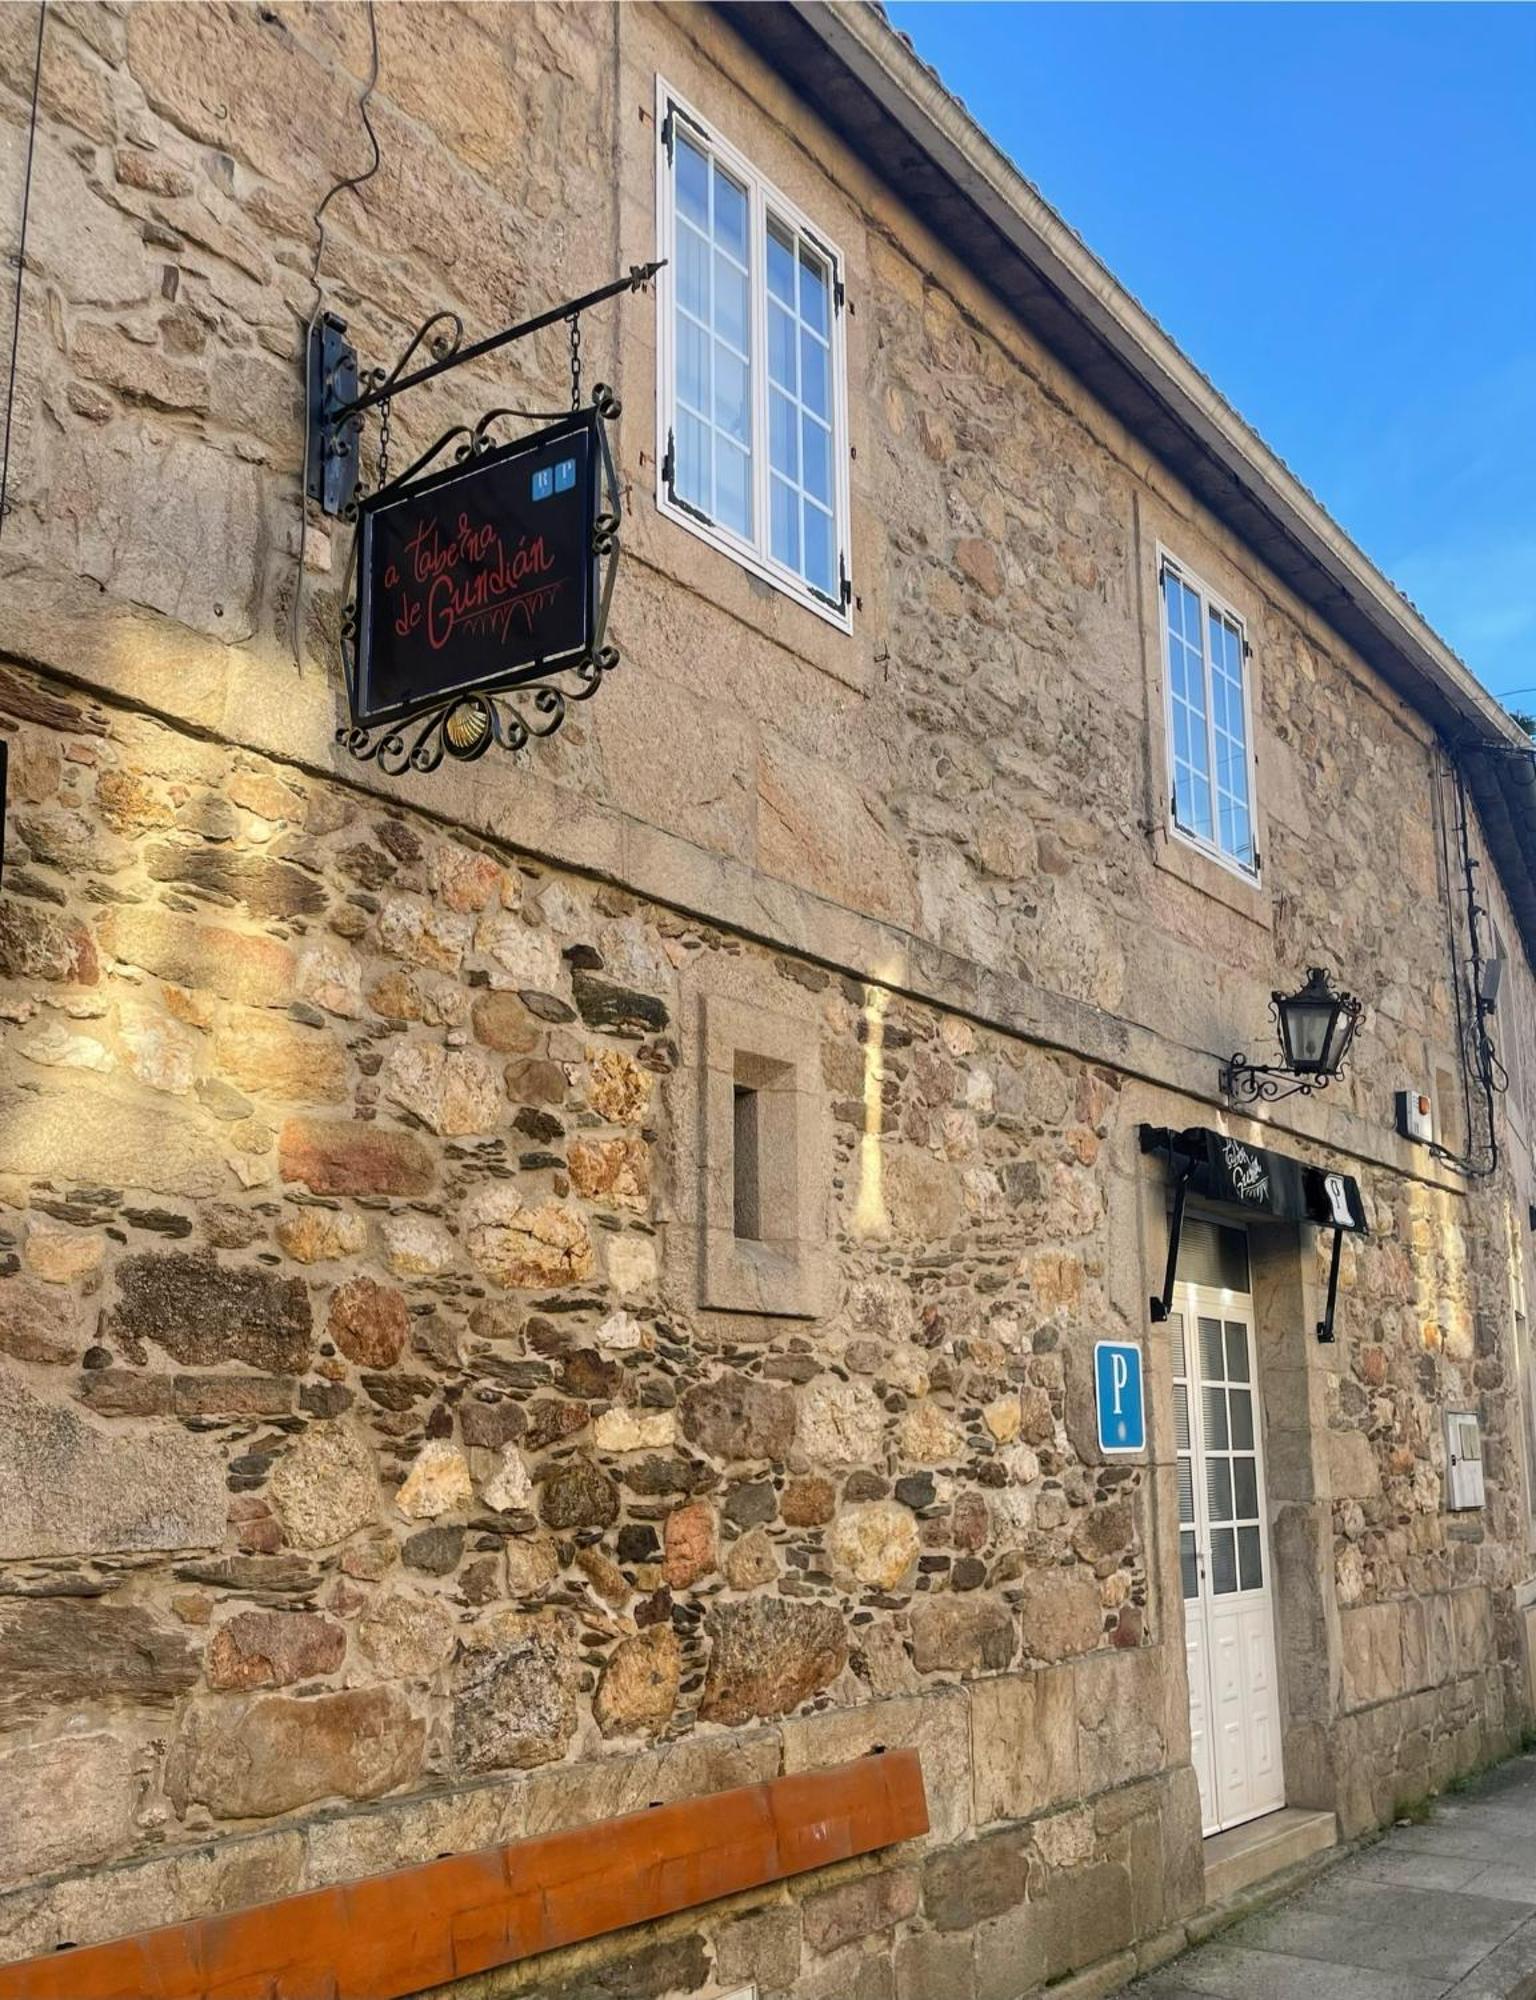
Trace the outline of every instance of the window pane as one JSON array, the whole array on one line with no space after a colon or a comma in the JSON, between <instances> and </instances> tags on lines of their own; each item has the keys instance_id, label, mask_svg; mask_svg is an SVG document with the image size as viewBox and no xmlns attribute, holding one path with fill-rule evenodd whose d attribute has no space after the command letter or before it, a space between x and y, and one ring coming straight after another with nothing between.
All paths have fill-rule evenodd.
<instances>
[{"instance_id":1,"label":"window pane","mask_svg":"<svg viewBox=\"0 0 1536 2000\"><path fill-rule=\"evenodd\" d=\"M795 304L795 263L793 243L776 222L770 221L768 230L767 275L770 294L792 308Z\"/></svg>"},{"instance_id":2,"label":"window pane","mask_svg":"<svg viewBox=\"0 0 1536 2000\"><path fill-rule=\"evenodd\" d=\"M708 229L709 163L705 155L680 132L677 141L677 202L679 214L704 230Z\"/></svg>"},{"instance_id":3,"label":"window pane","mask_svg":"<svg viewBox=\"0 0 1536 2000\"><path fill-rule=\"evenodd\" d=\"M1170 688L1170 713L1173 741L1175 819L1179 825L1204 840L1215 840L1207 710L1207 668L1199 596L1169 569L1163 576L1164 617Z\"/></svg>"},{"instance_id":4,"label":"window pane","mask_svg":"<svg viewBox=\"0 0 1536 2000\"><path fill-rule=\"evenodd\" d=\"M678 259L678 298L680 306L699 321L707 324L710 317L708 249L705 239L696 232L680 223L677 232L676 248Z\"/></svg>"},{"instance_id":5,"label":"window pane","mask_svg":"<svg viewBox=\"0 0 1536 2000\"><path fill-rule=\"evenodd\" d=\"M750 442L749 376L746 365L728 349L717 344L715 352L715 420L720 429L744 447Z\"/></svg>"},{"instance_id":6,"label":"window pane","mask_svg":"<svg viewBox=\"0 0 1536 2000\"><path fill-rule=\"evenodd\" d=\"M798 439L795 406L787 396L775 389L770 392L770 464L774 471L790 482L798 482L799 472Z\"/></svg>"},{"instance_id":7,"label":"window pane","mask_svg":"<svg viewBox=\"0 0 1536 2000\"><path fill-rule=\"evenodd\" d=\"M716 243L742 263L747 262L747 225L748 205L745 191L720 170L717 162L715 169L714 192L714 234Z\"/></svg>"},{"instance_id":8,"label":"window pane","mask_svg":"<svg viewBox=\"0 0 1536 2000\"><path fill-rule=\"evenodd\" d=\"M1234 1538L1234 1532L1230 1527L1213 1531L1211 1543L1211 1566L1213 1594L1230 1594L1238 1588Z\"/></svg>"},{"instance_id":9,"label":"window pane","mask_svg":"<svg viewBox=\"0 0 1536 2000\"><path fill-rule=\"evenodd\" d=\"M1210 785L1206 779L1198 770L1190 769L1180 774L1177 786L1177 817L1180 824L1203 840L1213 840L1213 834Z\"/></svg>"},{"instance_id":10,"label":"window pane","mask_svg":"<svg viewBox=\"0 0 1536 2000\"><path fill-rule=\"evenodd\" d=\"M802 421L803 479L807 493L827 506L831 505L830 447L831 435L827 425L807 414Z\"/></svg>"},{"instance_id":11,"label":"window pane","mask_svg":"<svg viewBox=\"0 0 1536 2000\"><path fill-rule=\"evenodd\" d=\"M1179 1519L1181 1523L1193 1523L1195 1519L1193 1471L1191 1459L1186 1456L1178 1458L1177 1469L1179 1500Z\"/></svg>"},{"instance_id":12,"label":"window pane","mask_svg":"<svg viewBox=\"0 0 1536 2000\"><path fill-rule=\"evenodd\" d=\"M1199 1321L1201 1352L1201 1372L1206 1381L1222 1381L1225 1375L1223 1336L1221 1322L1213 1318L1201 1317Z\"/></svg>"},{"instance_id":13,"label":"window pane","mask_svg":"<svg viewBox=\"0 0 1536 2000\"><path fill-rule=\"evenodd\" d=\"M1250 1456L1236 1456L1233 1462L1233 1478L1234 1518L1252 1520L1258 1517L1256 1461Z\"/></svg>"},{"instance_id":14,"label":"window pane","mask_svg":"<svg viewBox=\"0 0 1536 2000\"><path fill-rule=\"evenodd\" d=\"M700 414L707 413L710 401L709 380L709 343L703 328L680 312L677 317L678 378L677 389L679 402Z\"/></svg>"},{"instance_id":15,"label":"window pane","mask_svg":"<svg viewBox=\"0 0 1536 2000\"><path fill-rule=\"evenodd\" d=\"M746 275L724 256L717 252L714 261L715 289L715 306L714 323L717 334L743 353L747 351L748 288Z\"/></svg>"},{"instance_id":16,"label":"window pane","mask_svg":"<svg viewBox=\"0 0 1536 2000\"><path fill-rule=\"evenodd\" d=\"M1185 1378L1187 1374L1185 1350L1184 1321L1181 1313L1172 1313L1169 1318L1170 1340L1173 1372L1176 1377ZM1190 1225L1186 1220L1185 1229Z\"/></svg>"},{"instance_id":17,"label":"window pane","mask_svg":"<svg viewBox=\"0 0 1536 2000\"><path fill-rule=\"evenodd\" d=\"M808 500L804 509L804 574L813 587L830 596L835 594L832 516Z\"/></svg>"},{"instance_id":18,"label":"window pane","mask_svg":"<svg viewBox=\"0 0 1536 2000\"><path fill-rule=\"evenodd\" d=\"M1176 1450L1186 1452L1191 1449L1188 1397L1188 1387L1181 1381L1174 1384L1174 1417Z\"/></svg>"},{"instance_id":19,"label":"window pane","mask_svg":"<svg viewBox=\"0 0 1536 2000\"><path fill-rule=\"evenodd\" d=\"M749 489L749 458L746 452L717 435L715 443L715 518L728 528L744 536L751 535L751 520Z\"/></svg>"},{"instance_id":20,"label":"window pane","mask_svg":"<svg viewBox=\"0 0 1536 2000\"><path fill-rule=\"evenodd\" d=\"M1209 1457L1206 1461L1206 1476L1208 1517L1213 1522L1227 1522L1233 1518L1231 1464L1225 1457Z\"/></svg>"},{"instance_id":21,"label":"window pane","mask_svg":"<svg viewBox=\"0 0 1536 2000\"><path fill-rule=\"evenodd\" d=\"M768 352L770 380L792 394L797 388L794 322L787 310L770 301L768 320Z\"/></svg>"},{"instance_id":22,"label":"window pane","mask_svg":"<svg viewBox=\"0 0 1536 2000\"><path fill-rule=\"evenodd\" d=\"M677 494L689 504L706 513L712 512L712 494L710 432L702 422L679 409L675 433L675 451L674 483Z\"/></svg>"},{"instance_id":23,"label":"window pane","mask_svg":"<svg viewBox=\"0 0 1536 2000\"><path fill-rule=\"evenodd\" d=\"M830 415L827 360L828 350L812 333L802 332L800 346L801 372L800 393L807 407L823 418Z\"/></svg>"},{"instance_id":24,"label":"window pane","mask_svg":"<svg viewBox=\"0 0 1536 2000\"><path fill-rule=\"evenodd\" d=\"M1261 1555L1260 1534L1256 1527L1238 1529L1237 1536L1240 1570L1240 1587L1244 1590L1259 1589L1263 1583Z\"/></svg>"},{"instance_id":25,"label":"window pane","mask_svg":"<svg viewBox=\"0 0 1536 2000\"><path fill-rule=\"evenodd\" d=\"M1249 1377L1248 1337L1246 1327L1240 1322L1227 1322L1225 1331L1226 1367L1227 1380L1234 1382L1247 1382Z\"/></svg>"},{"instance_id":26,"label":"window pane","mask_svg":"<svg viewBox=\"0 0 1536 2000\"><path fill-rule=\"evenodd\" d=\"M800 254L800 309L802 318L808 326L825 336L829 325L829 292L826 267L822 260L802 244Z\"/></svg>"},{"instance_id":27,"label":"window pane","mask_svg":"<svg viewBox=\"0 0 1536 2000\"><path fill-rule=\"evenodd\" d=\"M772 552L776 560L797 571L800 567L799 500L795 490L775 475L771 483L772 505Z\"/></svg>"},{"instance_id":28,"label":"window pane","mask_svg":"<svg viewBox=\"0 0 1536 2000\"><path fill-rule=\"evenodd\" d=\"M1187 1601L1196 1599L1199 1594L1199 1573L1193 1533L1187 1532L1180 1537L1180 1563L1181 1597Z\"/></svg>"},{"instance_id":29,"label":"window pane","mask_svg":"<svg viewBox=\"0 0 1536 2000\"><path fill-rule=\"evenodd\" d=\"M1226 1393L1221 1387L1206 1387L1203 1391L1202 1409L1206 1448L1215 1451L1225 1450L1228 1444Z\"/></svg>"},{"instance_id":30,"label":"window pane","mask_svg":"<svg viewBox=\"0 0 1536 2000\"><path fill-rule=\"evenodd\" d=\"M1230 1391L1232 1447L1239 1450L1252 1449L1254 1438L1253 1415L1251 1393L1247 1389L1235 1388Z\"/></svg>"},{"instance_id":31,"label":"window pane","mask_svg":"<svg viewBox=\"0 0 1536 2000\"><path fill-rule=\"evenodd\" d=\"M1244 708L1244 666L1242 633L1232 620L1213 608L1208 611L1206 626L1215 757L1214 779L1217 813L1217 841L1222 850L1246 866L1252 865L1249 757Z\"/></svg>"}]
</instances>

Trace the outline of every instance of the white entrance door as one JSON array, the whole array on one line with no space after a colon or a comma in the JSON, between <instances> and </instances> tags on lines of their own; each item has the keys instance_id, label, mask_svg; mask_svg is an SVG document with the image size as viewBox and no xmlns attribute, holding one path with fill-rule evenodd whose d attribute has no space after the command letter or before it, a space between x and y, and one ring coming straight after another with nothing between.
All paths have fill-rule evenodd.
<instances>
[{"instance_id":1,"label":"white entrance door","mask_svg":"<svg viewBox=\"0 0 1536 2000\"><path fill-rule=\"evenodd\" d=\"M1228 1291L1181 1283L1170 1318L1180 1505L1180 1563L1191 1707L1192 1757L1199 1781L1204 1831L1208 1834L1279 1808L1284 1802L1269 1549L1252 1317L1247 1301Z\"/></svg>"}]
</instances>

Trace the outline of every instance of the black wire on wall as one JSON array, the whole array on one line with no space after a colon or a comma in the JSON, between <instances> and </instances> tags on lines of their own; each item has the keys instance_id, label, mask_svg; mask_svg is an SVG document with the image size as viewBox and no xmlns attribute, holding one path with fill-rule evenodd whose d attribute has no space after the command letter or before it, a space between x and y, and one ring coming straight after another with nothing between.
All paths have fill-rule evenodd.
<instances>
[{"instance_id":1,"label":"black wire on wall","mask_svg":"<svg viewBox=\"0 0 1536 2000\"><path fill-rule=\"evenodd\" d=\"M1461 1155L1435 1142L1427 1148L1431 1155L1476 1180L1496 1174L1500 1160L1496 1098L1509 1084L1489 1031L1482 989L1483 960L1478 921L1486 912L1477 897L1476 872L1481 864L1472 851L1470 827L1471 814L1464 775L1459 760L1449 759L1455 787L1455 823L1452 829L1445 792L1445 760L1436 757L1433 778L1442 867L1448 904L1448 927L1458 1058L1463 1090L1465 1152ZM1457 895L1455 876L1459 870L1466 904L1467 963L1463 963L1456 917ZM1479 1099L1486 1135L1473 1146L1474 1091ZM1450 852L1453 833L1457 852Z\"/></svg>"},{"instance_id":2,"label":"black wire on wall","mask_svg":"<svg viewBox=\"0 0 1536 2000\"><path fill-rule=\"evenodd\" d=\"M40 78L47 8L47 0L39 0L35 52L23 177L20 223L15 261L16 272L11 343L7 374L3 442L0 446L0 535L3 535L8 509L9 464L18 357L26 252L39 100Z\"/></svg>"}]
</instances>

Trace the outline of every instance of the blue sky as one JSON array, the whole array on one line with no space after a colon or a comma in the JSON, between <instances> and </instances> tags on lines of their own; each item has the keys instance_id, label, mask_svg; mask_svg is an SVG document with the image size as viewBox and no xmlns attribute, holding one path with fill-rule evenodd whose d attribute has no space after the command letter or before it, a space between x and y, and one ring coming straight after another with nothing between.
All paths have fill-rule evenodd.
<instances>
[{"instance_id":1,"label":"blue sky","mask_svg":"<svg viewBox=\"0 0 1536 2000\"><path fill-rule=\"evenodd\" d=\"M1495 693L1536 710L1536 655L1536 6L1467 4L1057 4L1057 0L888 0L888 13L1004 150Z\"/></svg>"}]
</instances>

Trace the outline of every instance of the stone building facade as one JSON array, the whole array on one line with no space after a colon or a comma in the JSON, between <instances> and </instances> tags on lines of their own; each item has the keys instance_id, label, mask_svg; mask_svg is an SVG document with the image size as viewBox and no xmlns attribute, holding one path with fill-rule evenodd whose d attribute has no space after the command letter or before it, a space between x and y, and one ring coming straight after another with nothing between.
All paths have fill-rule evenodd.
<instances>
[{"instance_id":1,"label":"stone building facade","mask_svg":"<svg viewBox=\"0 0 1536 2000\"><path fill-rule=\"evenodd\" d=\"M1088 261L872 10L568 6L378 9L377 173L328 205L316 288L317 207L370 157L357 103L372 57L363 7L56 3L43 41L8 512L0 540L0 727L10 756L0 942L0 1990L43 1955L903 1746L920 1753L931 1829L921 1840L461 1982L453 1992L1012 2000L1072 1977L1098 1992L1181 1942L1209 1894L1188 1666L1174 1324L1148 1321L1168 1253L1170 1177L1142 1130L1207 1128L1357 1181L1369 1229L1344 1245L1335 1344L1318 1344L1331 1235L1294 1219L1254 1221L1244 1293L1273 1662L1270 1803L1332 1814L1347 1839L1519 1742L1532 1717L1524 1617L1535 1567L1528 1394L1533 1090L1530 883L1498 809L1519 737L1103 272L1100 302L1246 459L1246 499L1305 515L1358 590L1324 617L1282 527L1249 535L1156 413L1138 430L1102 378L1061 358L1085 303L1020 305L1011 276L921 207L927 174L1083 271ZM657 297L632 295L588 321L584 364L623 397L619 667L555 737L522 754L393 779L337 748L344 525L311 515L298 603L303 332L322 295L373 363L440 307L480 332L591 288L655 253L669 92L837 253L848 601L812 602L661 504ZM1257 865L1236 869L1170 824L1161 551L1241 621ZM1269 1048L1268 995L1324 962L1367 1006L1344 1080L1246 1117L1220 1095L1220 1058ZM394 463L496 401L560 406L566 346L558 328L392 410ZM1093 1350L1108 1339L1146 1354L1148 1449L1099 1448ZM1473 933L1501 963L1494 1166L1466 1056ZM18 204L37 17L0 9L5 212ZM1480 1418L1485 1504L1448 1509L1445 1416ZM923 160L878 151L874 105L928 122ZM1444 1159L1396 1134L1401 1088L1430 1095ZM1198 1241L1229 1256L1238 1215L1206 1209ZM742 1093L758 1099L752 1187L740 1175ZM1482 912L1468 913L1458 800Z\"/></svg>"}]
</instances>

